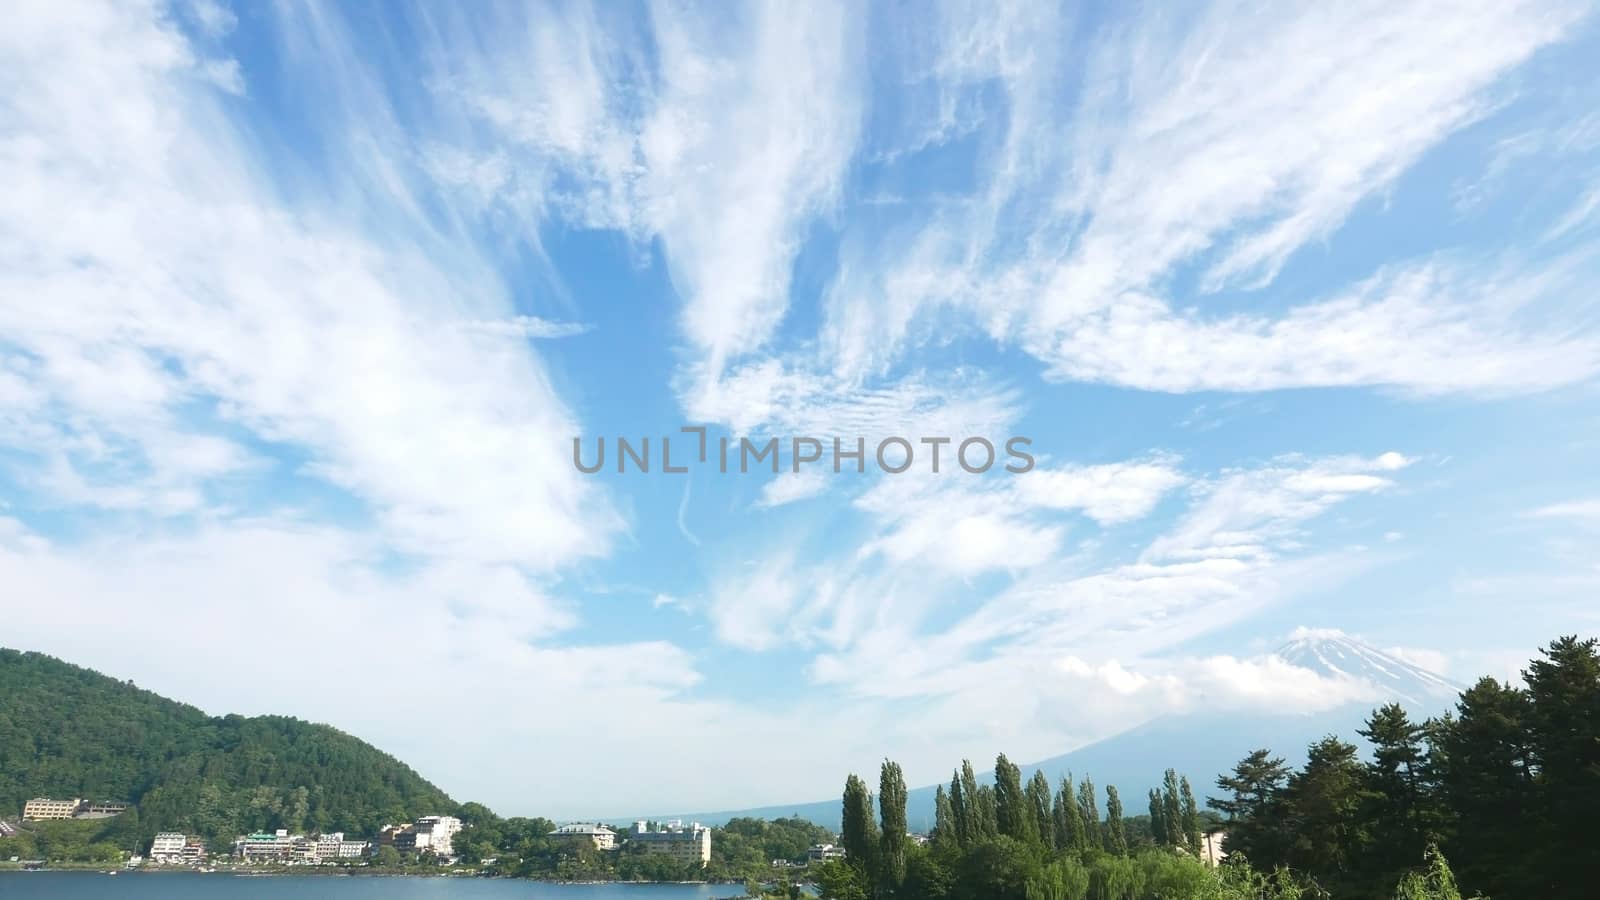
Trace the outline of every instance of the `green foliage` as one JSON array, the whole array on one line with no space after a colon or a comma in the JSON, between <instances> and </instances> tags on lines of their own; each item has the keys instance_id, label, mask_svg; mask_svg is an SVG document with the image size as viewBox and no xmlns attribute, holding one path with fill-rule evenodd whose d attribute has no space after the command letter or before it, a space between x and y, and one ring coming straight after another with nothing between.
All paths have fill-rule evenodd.
<instances>
[{"instance_id":1,"label":"green foliage","mask_svg":"<svg viewBox=\"0 0 1600 900\"><path fill-rule=\"evenodd\" d=\"M881 769L879 794L881 830L879 853L877 861L877 880L881 896L893 896L906 878L906 849L908 842L906 815L907 791L901 768L897 763L886 760Z\"/></svg>"},{"instance_id":2,"label":"green foliage","mask_svg":"<svg viewBox=\"0 0 1600 900\"><path fill-rule=\"evenodd\" d=\"M1461 695L1454 714L1416 724L1396 705L1376 709L1360 732L1372 745L1372 762L1361 762L1355 747L1331 737L1310 746L1304 769L1292 774L1265 750L1255 752L1217 783L1231 795L1210 803L1229 815L1227 850L1270 866L1289 865L1338 895L1385 896L1396 885L1416 896L1449 896L1455 880L1438 851L1429 851L1427 873L1408 871L1429 844L1437 844L1458 861L1462 886L1497 897L1590 898L1600 880L1600 853L1594 853L1590 823L1600 804L1600 652L1596 641L1565 637L1552 642L1524 672L1525 689L1484 678Z\"/></svg>"},{"instance_id":3,"label":"green foliage","mask_svg":"<svg viewBox=\"0 0 1600 900\"><path fill-rule=\"evenodd\" d=\"M1107 799L1107 816L1105 832L1105 850L1115 856L1126 856L1128 849L1128 843L1126 838L1123 817L1123 809L1117 789L1109 785L1106 789Z\"/></svg>"},{"instance_id":4,"label":"green foliage","mask_svg":"<svg viewBox=\"0 0 1600 900\"><path fill-rule=\"evenodd\" d=\"M214 717L137 687L40 654L0 649L0 784L0 809L17 810L35 795L135 802L138 812L102 822L103 840L126 851L141 851L156 831L175 830L201 835L216 848L242 833L274 828L371 834L386 823L455 811L455 802L398 760L334 728L283 717Z\"/></svg>"},{"instance_id":5,"label":"green foliage","mask_svg":"<svg viewBox=\"0 0 1600 900\"><path fill-rule=\"evenodd\" d=\"M870 884L874 872L878 840L876 823L873 815L871 795L863 781L853 774L848 778L843 797L841 840L848 861L862 872L866 882Z\"/></svg>"}]
</instances>

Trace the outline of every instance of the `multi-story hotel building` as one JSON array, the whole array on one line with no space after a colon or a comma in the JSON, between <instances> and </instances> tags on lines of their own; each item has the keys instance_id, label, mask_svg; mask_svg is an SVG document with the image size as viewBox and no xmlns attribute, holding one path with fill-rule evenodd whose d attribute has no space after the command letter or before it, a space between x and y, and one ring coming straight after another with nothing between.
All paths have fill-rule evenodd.
<instances>
[{"instance_id":1,"label":"multi-story hotel building","mask_svg":"<svg viewBox=\"0 0 1600 900\"><path fill-rule=\"evenodd\" d=\"M59 800L48 798L35 798L26 802L23 811L23 818L27 820L42 820L71 819L83 802L79 797L68 800Z\"/></svg>"},{"instance_id":2,"label":"multi-story hotel building","mask_svg":"<svg viewBox=\"0 0 1600 900\"><path fill-rule=\"evenodd\" d=\"M188 839L184 833L164 832L156 835L153 840L148 857L152 863L160 864L173 863L182 861L184 847Z\"/></svg>"},{"instance_id":3,"label":"multi-story hotel building","mask_svg":"<svg viewBox=\"0 0 1600 900\"><path fill-rule=\"evenodd\" d=\"M629 836L629 841L638 843L650 854L667 855L682 861L696 863L703 867L709 862L711 847L710 829L698 823L694 823L686 827L680 823L674 822L659 830L650 831L647 822L636 822L633 832Z\"/></svg>"},{"instance_id":4,"label":"multi-story hotel building","mask_svg":"<svg viewBox=\"0 0 1600 900\"><path fill-rule=\"evenodd\" d=\"M588 840L597 850L610 850L616 846L616 833L609 827L597 824L576 823L561 826L549 833L549 837L563 841L576 843Z\"/></svg>"}]
</instances>

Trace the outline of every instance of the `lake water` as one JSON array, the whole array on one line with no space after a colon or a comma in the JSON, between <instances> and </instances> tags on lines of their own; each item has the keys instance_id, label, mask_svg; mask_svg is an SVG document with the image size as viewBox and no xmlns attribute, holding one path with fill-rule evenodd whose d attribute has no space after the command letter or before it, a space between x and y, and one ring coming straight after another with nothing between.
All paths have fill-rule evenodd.
<instances>
[{"instance_id":1,"label":"lake water","mask_svg":"<svg viewBox=\"0 0 1600 900\"><path fill-rule=\"evenodd\" d=\"M90 872L0 872L0 900L210 900L215 897L224 900L709 900L742 896L740 885L566 885L502 879L423 877L343 876L279 876L253 877L224 874L124 872L116 876Z\"/></svg>"}]
</instances>

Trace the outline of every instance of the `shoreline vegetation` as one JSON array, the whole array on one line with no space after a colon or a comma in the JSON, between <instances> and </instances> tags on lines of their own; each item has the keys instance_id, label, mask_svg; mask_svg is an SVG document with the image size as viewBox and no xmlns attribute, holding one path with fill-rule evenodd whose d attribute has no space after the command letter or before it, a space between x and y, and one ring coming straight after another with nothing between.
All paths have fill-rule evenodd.
<instances>
[{"instance_id":1,"label":"shoreline vegetation","mask_svg":"<svg viewBox=\"0 0 1600 900\"><path fill-rule=\"evenodd\" d=\"M827 900L1456 900L1469 897L1589 900L1600 870L1589 827L1600 796L1600 644L1573 636L1553 640L1523 671L1520 685L1480 678L1444 716L1417 721L1398 703L1375 709L1360 732L1365 750L1332 734L1309 745L1298 769L1260 747L1199 791L1173 770L1145 797L1126 798L1082 772L1053 781L1041 771L1028 778L1002 754L991 782L979 780L968 760L937 790L934 828L928 836L907 833L905 780L897 763L884 761L875 791L853 774L843 789L839 835L808 820L736 818L712 829L711 860L706 866L652 854L637 842L610 849L557 837L548 818L501 817L481 803L454 803L403 766L389 770L422 798L411 804L354 797L359 816L338 805L374 773L352 774L339 765L308 768L294 735L366 763L392 759L327 727L284 720L254 727L281 739L282 755L237 747L216 758L218 735L238 735L252 720L179 717L199 732L166 733L158 726L177 704L47 657L0 650L0 735L38 735L43 706L76 714L49 754L15 752L23 742L0 740L0 787L26 797L29 784L133 802L126 813L98 820L27 822L0 840L0 860L47 860L47 870L143 872L122 868L160 830L191 827L209 839L268 827L322 829L445 810L466 824L454 837L452 865L385 844L363 865L240 865L214 858L214 874L249 876L512 878L551 884L654 884L743 885L745 896L795 900L806 884ZM140 732L154 747L85 747L73 739L90 734L125 735L129 692L156 723ZM173 772L140 760L183 754L175 739L213 763L206 776L161 780ZM810 848L836 842L843 857L811 860ZM78 697L49 676L64 671L85 693ZM149 871L185 872L186 866L160 866ZM131 772L142 787L121 788Z\"/></svg>"}]
</instances>

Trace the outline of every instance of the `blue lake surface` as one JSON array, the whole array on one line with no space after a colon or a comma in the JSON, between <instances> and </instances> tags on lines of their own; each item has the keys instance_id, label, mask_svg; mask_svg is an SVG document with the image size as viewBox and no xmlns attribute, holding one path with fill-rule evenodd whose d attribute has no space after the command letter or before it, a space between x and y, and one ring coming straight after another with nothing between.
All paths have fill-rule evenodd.
<instances>
[{"instance_id":1,"label":"blue lake surface","mask_svg":"<svg viewBox=\"0 0 1600 900\"><path fill-rule=\"evenodd\" d=\"M213 897L225 900L406 900L633 900L709 900L742 896L744 890L739 885L700 885L552 884L506 879L358 876L280 876L254 877L223 874L124 872L116 876L90 872L0 872L0 900L208 900Z\"/></svg>"}]
</instances>

